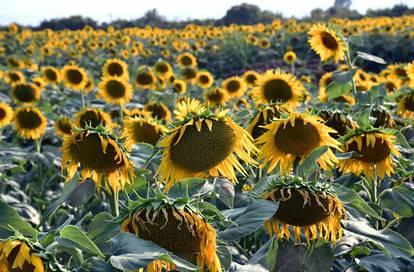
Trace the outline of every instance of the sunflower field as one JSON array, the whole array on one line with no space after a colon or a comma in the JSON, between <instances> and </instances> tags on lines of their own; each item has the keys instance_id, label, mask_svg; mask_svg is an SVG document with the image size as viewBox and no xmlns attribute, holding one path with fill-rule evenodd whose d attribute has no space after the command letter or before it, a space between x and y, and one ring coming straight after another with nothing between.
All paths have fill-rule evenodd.
<instances>
[{"instance_id":1,"label":"sunflower field","mask_svg":"<svg viewBox=\"0 0 414 272\"><path fill-rule=\"evenodd\" d=\"M414 16L384 17L357 20L333 19L328 22L274 21L270 24L217 26L188 25L181 29L141 28L86 28L72 31L33 30L12 24L0 34L0 272L133 271L238 271L383 272L414 271Z\"/></svg>"}]
</instances>

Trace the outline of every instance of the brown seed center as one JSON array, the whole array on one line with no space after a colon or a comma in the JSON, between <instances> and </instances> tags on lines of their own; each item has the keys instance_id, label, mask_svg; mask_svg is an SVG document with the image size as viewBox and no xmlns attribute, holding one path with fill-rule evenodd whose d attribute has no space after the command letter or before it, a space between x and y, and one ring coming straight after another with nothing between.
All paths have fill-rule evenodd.
<instances>
[{"instance_id":1,"label":"brown seed center","mask_svg":"<svg viewBox=\"0 0 414 272\"><path fill-rule=\"evenodd\" d=\"M289 101L292 97L293 96L292 89L289 84L285 81L280 79L274 79L270 80L264 84L264 95L267 101L270 102L285 102Z\"/></svg>"},{"instance_id":2,"label":"brown seed center","mask_svg":"<svg viewBox=\"0 0 414 272\"><path fill-rule=\"evenodd\" d=\"M362 140L362 147L360 152L358 149L357 144L355 141L350 144L348 148L348 151L354 151L360 154L363 157L358 157L354 159L359 160L364 162L373 163L379 162L385 159L389 156L391 151L387 144L385 142L381 142L381 139L377 138L376 139L374 147L370 146L372 145L367 146L367 140L366 135L362 135L364 136L361 136Z\"/></svg>"},{"instance_id":3,"label":"brown seed center","mask_svg":"<svg viewBox=\"0 0 414 272\"><path fill-rule=\"evenodd\" d=\"M337 41L331 34L327 32L324 32L320 35L322 35L322 41L323 45L329 49L334 50L336 50L339 46L338 42Z\"/></svg>"}]
</instances>

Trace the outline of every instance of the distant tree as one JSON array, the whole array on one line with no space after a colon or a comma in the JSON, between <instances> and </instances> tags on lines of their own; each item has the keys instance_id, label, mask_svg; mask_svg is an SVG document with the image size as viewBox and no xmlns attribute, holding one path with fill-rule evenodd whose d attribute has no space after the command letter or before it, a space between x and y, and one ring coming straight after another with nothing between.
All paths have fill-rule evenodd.
<instances>
[{"instance_id":1,"label":"distant tree","mask_svg":"<svg viewBox=\"0 0 414 272\"><path fill-rule=\"evenodd\" d=\"M315 9L314 8L311 12L311 20L316 21L320 21L324 20L325 16L325 11L323 9L319 8Z\"/></svg>"},{"instance_id":2,"label":"distant tree","mask_svg":"<svg viewBox=\"0 0 414 272\"><path fill-rule=\"evenodd\" d=\"M346 9L350 9L351 3L352 5L352 0L335 0L334 7L337 8Z\"/></svg>"},{"instance_id":3,"label":"distant tree","mask_svg":"<svg viewBox=\"0 0 414 272\"><path fill-rule=\"evenodd\" d=\"M226 15L222 18L222 22L226 25L233 24L252 24L257 23L260 15L261 15L261 11L259 7L255 5L243 3L243 4L231 7L226 13Z\"/></svg>"},{"instance_id":4,"label":"distant tree","mask_svg":"<svg viewBox=\"0 0 414 272\"><path fill-rule=\"evenodd\" d=\"M65 29L74 30L78 30L83 28L87 25L89 25L95 28L98 26L98 23L92 19L87 17L77 16L72 16L68 18L62 18L47 20L42 21L38 28L42 29L49 28L55 30L61 30Z\"/></svg>"}]
</instances>

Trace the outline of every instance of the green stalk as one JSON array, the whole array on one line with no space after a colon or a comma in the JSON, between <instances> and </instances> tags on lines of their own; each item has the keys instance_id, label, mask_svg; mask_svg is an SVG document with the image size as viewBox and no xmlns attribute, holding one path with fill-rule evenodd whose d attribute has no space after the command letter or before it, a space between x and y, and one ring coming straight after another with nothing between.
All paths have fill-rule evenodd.
<instances>
[{"instance_id":1,"label":"green stalk","mask_svg":"<svg viewBox=\"0 0 414 272\"><path fill-rule=\"evenodd\" d=\"M346 55L346 63L348 67L348 68L350 72L353 68L352 63L353 63L351 57L349 46L349 44L347 44ZM354 96L355 100L356 98L357 93L356 84L354 78L352 76L351 83Z\"/></svg>"},{"instance_id":2,"label":"green stalk","mask_svg":"<svg viewBox=\"0 0 414 272\"><path fill-rule=\"evenodd\" d=\"M82 91L80 91L81 95L81 109L85 109L86 106L85 101L85 93Z\"/></svg>"},{"instance_id":3,"label":"green stalk","mask_svg":"<svg viewBox=\"0 0 414 272\"><path fill-rule=\"evenodd\" d=\"M112 192L108 192L107 195L108 197L111 210L111 214L115 217L117 217L119 214L119 192L117 191L110 191Z\"/></svg>"}]
</instances>

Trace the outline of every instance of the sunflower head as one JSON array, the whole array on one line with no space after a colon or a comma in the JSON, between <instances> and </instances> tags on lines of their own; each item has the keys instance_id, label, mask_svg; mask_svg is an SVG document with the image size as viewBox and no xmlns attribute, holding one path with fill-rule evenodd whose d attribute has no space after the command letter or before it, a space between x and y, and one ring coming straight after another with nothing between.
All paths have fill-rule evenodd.
<instances>
[{"instance_id":1,"label":"sunflower head","mask_svg":"<svg viewBox=\"0 0 414 272\"><path fill-rule=\"evenodd\" d=\"M216 253L216 233L213 227L208 223L206 218L193 206L189 203L181 200L170 199L165 196L161 199L159 197L146 199L132 208L130 213L123 221L121 229L126 232L132 233L144 240L148 240L153 242L173 253L184 257L190 260L195 260L201 271L205 268L212 272L221 272L221 265L219 259ZM163 265L167 268L174 269L174 265L158 260L148 266L148 270L152 266L155 271L162 271ZM158 205L160 199L162 204Z\"/></svg>"},{"instance_id":2,"label":"sunflower head","mask_svg":"<svg viewBox=\"0 0 414 272\"><path fill-rule=\"evenodd\" d=\"M340 61L345 59L345 51L347 50L346 45L342 38L331 28L327 26L319 24L315 24L310 30L308 34L309 34L309 43L311 47L320 57L322 61L327 61L332 58L337 64Z\"/></svg>"},{"instance_id":3,"label":"sunflower head","mask_svg":"<svg viewBox=\"0 0 414 272\"><path fill-rule=\"evenodd\" d=\"M17 83L19 84L14 84L12 88L12 96L16 102L32 104L40 99L41 90L36 84L32 83Z\"/></svg>"},{"instance_id":4,"label":"sunflower head","mask_svg":"<svg viewBox=\"0 0 414 272\"><path fill-rule=\"evenodd\" d=\"M192 177L225 176L231 180L236 181L235 169L243 174L247 174L237 159L237 156L247 164L255 164L255 161L251 158L251 154L256 152L256 148L253 144L251 136L243 129L234 123L227 115L227 111L223 111L214 113L207 109L193 107L196 103L181 104L183 108L178 115L179 122L173 124L172 131L158 143L164 149L163 154L162 161L157 171L157 173L166 185L165 191L168 191L174 183L186 178ZM187 113L186 115L180 113Z\"/></svg>"},{"instance_id":5,"label":"sunflower head","mask_svg":"<svg viewBox=\"0 0 414 272\"><path fill-rule=\"evenodd\" d=\"M299 80L292 74L284 72L278 70L274 71L268 70L260 78L257 82L257 87L254 88L252 92L252 97L256 104L256 105L274 103L278 102L290 104L292 106L297 106L300 102L300 100L303 95L303 87Z\"/></svg>"},{"instance_id":6,"label":"sunflower head","mask_svg":"<svg viewBox=\"0 0 414 272\"><path fill-rule=\"evenodd\" d=\"M283 59L285 63L290 64L295 63L297 59L296 53L293 51L289 51L284 54Z\"/></svg>"},{"instance_id":7,"label":"sunflower head","mask_svg":"<svg viewBox=\"0 0 414 272\"><path fill-rule=\"evenodd\" d=\"M197 61L195 57L190 53L186 52L186 53L181 54L177 56L177 63L180 67L184 68L185 67L196 67L197 65Z\"/></svg>"},{"instance_id":8,"label":"sunflower head","mask_svg":"<svg viewBox=\"0 0 414 272\"><path fill-rule=\"evenodd\" d=\"M328 100L328 96L327 91L328 87L333 81L333 72L327 72L320 78L319 85L319 95L318 97L321 102L327 102ZM347 103L353 105L355 104L355 99L352 97L347 95L343 95L333 99L334 102L343 103ZM351 90L351 86L350 89L348 90Z\"/></svg>"},{"instance_id":9,"label":"sunflower head","mask_svg":"<svg viewBox=\"0 0 414 272\"><path fill-rule=\"evenodd\" d=\"M135 84L140 88L145 90L146 89L152 90L155 89L156 85L156 78L152 70L145 66L141 66L138 70L135 79Z\"/></svg>"},{"instance_id":10,"label":"sunflower head","mask_svg":"<svg viewBox=\"0 0 414 272\"><path fill-rule=\"evenodd\" d=\"M13 117L13 111L11 107L6 103L4 102L0 102L0 128L2 128L8 125L12 121Z\"/></svg>"},{"instance_id":11,"label":"sunflower head","mask_svg":"<svg viewBox=\"0 0 414 272\"><path fill-rule=\"evenodd\" d=\"M124 143L127 150L130 150L134 144L139 143L147 143L155 146L160 138L161 138L166 131L166 128L151 117L136 117L134 118L127 118L124 122L124 127L122 131L121 136L125 139Z\"/></svg>"},{"instance_id":12,"label":"sunflower head","mask_svg":"<svg viewBox=\"0 0 414 272\"><path fill-rule=\"evenodd\" d=\"M67 117L59 117L61 118L57 119L54 125L55 129L57 135L63 138L64 136L71 135L73 126L72 121Z\"/></svg>"},{"instance_id":13,"label":"sunflower head","mask_svg":"<svg viewBox=\"0 0 414 272\"><path fill-rule=\"evenodd\" d=\"M324 146L328 147L327 151L318 158L317 162L322 169L329 170L338 161L330 148L339 149L340 143L328 134L336 131L323 124L323 120L319 117L303 113L292 112L287 116L273 121L269 124L263 127L267 130L263 135L256 139L256 143L261 146L259 157L262 161L261 167L268 165L268 173L272 171L276 166L279 166L281 174L289 174L294 164L297 160L302 161L308 157L315 149Z\"/></svg>"},{"instance_id":14,"label":"sunflower head","mask_svg":"<svg viewBox=\"0 0 414 272\"><path fill-rule=\"evenodd\" d=\"M116 59L110 59L106 60L106 61L102 68L102 73L103 77L112 77L123 78L126 80L130 79L129 78L128 69L127 63L119 59L115 58Z\"/></svg>"},{"instance_id":15,"label":"sunflower head","mask_svg":"<svg viewBox=\"0 0 414 272\"><path fill-rule=\"evenodd\" d=\"M413 118L414 116L414 92L410 92L402 95L398 98L397 113L398 114L404 117Z\"/></svg>"},{"instance_id":16,"label":"sunflower head","mask_svg":"<svg viewBox=\"0 0 414 272\"><path fill-rule=\"evenodd\" d=\"M160 102L149 102L144 106L143 110L151 113L152 117L159 120L164 120L168 122L171 120L171 113L167 106L164 104Z\"/></svg>"},{"instance_id":17,"label":"sunflower head","mask_svg":"<svg viewBox=\"0 0 414 272\"><path fill-rule=\"evenodd\" d=\"M305 237L307 242L316 239L321 238L334 243L343 236L343 231L340 222L342 218L346 218L346 212L342 203L335 195L329 184L323 183L314 183L304 182L301 178L289 176L272 182L265 192L261 195L263 199L274 201L279 201L279 206L271 219L265 221L265 228L269 236L275 234L277 239L290 239L292 230L294 236L294 240L300 242L302 233Z\"/></svg>"},{"instance_id":18,"label":"sunflower head","mask_svg":"<svg viewBox=\"0 0 414 272\"><path fill-rule=\"evenodd\" d=\"M45 132L47 124L47 119L40 110L35 107L29 106L25 106L20 108L19 108L14 112L14 116L13 118L15 127L19 136L25 139L30 139L35 140L41 138Z\"/></svg>"},{"instance_id":19,"label":"sunflower head","mask_svg":"<svg viewBox=\"0 0 414 272\"><path fill-rule=\"evenodd\" d=\"M222 83L222 87L227 93L231 98L238 98L242 96L243 96L247 89L247 85L243 79L239 77L234 76L224 80Z\"/></svg>"},{"instance_id":20,"label":"sunflower head","mask_svg":"<svg viewBox=\"0 0 414 272\"><path fill-rule=\"evenodd\" d=\"M325 125L335 130L337 132L331 132L330 135L334 138L339 138L347 134L351 129L355 128L355 125L350 116L338 110L334 111L326 110L321 110L318 115L325 121Z\"/></svg>"},{"instance_id":21,"label":"sunflower head","mask_svg":"<svg viewBox=\"0 0 414 272\"><path fill-rule=\"evenodd\" d=\"M173 86L173 91L179 94L184 94L186 92L187 88L187 86L184 80L175 79L172 84Z\"/></svg>"},{"instance_id":22,"label":"sunflower head","mask_svg":"<svg viewBox=\"0 0 414 272\"><path fill-rule=\"evenodd\" d=\"M260 74L255 71L251 70L247 71L243 74L243 79L249 87L251 87L255 86L256 83L260 76Z\"/></svg>"},{"instance_id":23,"label":"sunflower head","mask_svg":"<svg viewBox=\"0 0 414 272\"><path fill-rule=\"evenodd\" d=\"M41 71L43 79L48 83L51 84L56 84L60 83L62 77L60 71L54 67L50 66L45 66L47 67L42 67Z\"/></svg>"},{"instance_id":24,"label":"sunflower head","mask_svg":"<svg viewBox=\"0 0 414 272\"><path fill-rule=\"evenodd\" d=\"M214 79L210 72L206 71L199 71L197 74L197 80L196 78L197 84L198 86L203 89L207 89L212 86L213 82L214 84Z\"/></svg>"},{"instance_id":25,"label":"sunflower head","mask_svg":"<svg viewBox=\"0 0 414 272\"><path fill-rule=\"evenodd\" d=\"M104 77L99 84L99 91L97 95L99 98L104 99L107 103L111 103L115 104L122 105L129 102L132 97L133 93L132 87L127 81L122 78L114 77Z\"/></svg>"},{"instance_id":26,"label":"sunflower head","mask_svg":"<svg viewBox=\"0 0 414 272\"><path fill-rule=\"evenodd\" d=\"M62 146L62 170L66 169L68 180L72 178L80 166L81 170L81 175L83 179L91 178L95 183L99 191L102 180L104 178L104 184L107 189L116 192L123 190L126 184L132 184L134 175L133 168L133 163L128 159L126 150L118 139L114 135L107 132L103 126L93 127L88 125L84 128L76 128L72 130L72 135L65 137Z\"/></svg>"},{"instance_id":27,"label":"sunflower head","mask_svg":"<svg viewBox=\"0 0 414 272\"><path fill-rule=\"evenodd\" d=\"M82 128L88 125L93 127L97 127L99 125L106 126L104 127L111 128L112 124L111 120L110 115L103 111L99 109L95 108L87 108L75 114L74 121L74 123L75 127L79 127Z\"/></svg>"},{"instance_id":28,"label":"sunflower head","mask_svg":"<svg viewBox=\"0 0 414 272\"><path fill-rule=\"evenodd\" d=\"M171 65L166 61L159 60L161 61L156 62L154 66L154 69L156 73L163 77L168 78L173 72Z\"/></svg>"},{"instance_id":29,"label":"sunflower head","mask_svg":"<svg viewBox=\"0 0 414 272\"><path fill-rule=\"evenodd\" d=\"M84 89L85 85L87 84L88 76L85 70L85 69L82 68L74 64L68 64L63 67L62 72L64 84L67 87L72 89L76 91L80 91Z\"/></svg>"},{"instance_id":30,"label":"sunflower head","mask_svg":"<svg viewBox=\"0 0 414 272\"><path fill-rule=\"evenodd\" d=\"M22 240L16 239L7 239L9 240L0 241L0 271L13 271L36 272L42 272L47 271L44 262L40 256L36 251L31 243Z\"/></svg>"},{"instance_id":31,"label":"sunflower head","mask_svg":"<svg viewBox=\"0 0 414 272\"><path fill-rule=\"evenodd\" d=\"M346 152L354 152L358 155L338 162L339 170L343 173L352 173L358 176L363 173L368 179L372 180L377 176L383 179L386 175L390 176L395 172L394 167L395 165L394 158L401 156L401 155L396 145L396 138L392 130L379 128L366 129L364 128L358 128L346 135L343 140L344 143L342 149Z\"/></svg>"},{"instance_id":32,"label":"sunflower head","mask_svg":"<svg viewBox=\"0 0 414 272\"><path fill-rule=\"evenodd\" d=\"M198 71L196 67L189 66L181 69L181 71L180 71L182 76L185 81L191 84L193 84L196 82Z\"/></svg>"},{"instance_id":33,"label":"sunflower head","mask_svg":"<svg viewBox=\"0 0 414 272\"><path fill-rule=\"evenodd\" d=\"M213 108L217 106L225 106L227 102L228 102L230 98L227 92L223 89L219 87L214 87L209 91L204 93L204 96L205 102L208 106Z\"/></svg>"},{"instance_id":34,"label":"sunflower head","mask_svg":"<svg viewBox=\"0 0 414 272\"><path fill-rule=\"evenodd\" d=\"M250 123L246 130L251 134L254 139L256 139L260 136L267 131L263 126L267 125L269 123L275 118L280 118L282 113L290 113L291 109L284 104L274 103L275 104L263 105L261 106L258 111L253 118Z\"/></svg>"},{"instance_id":35,"label":"sunflower head","mask_svg":"<svg viewBox=\"0 0 414 272\"><path fill-rule=\"evenodd\" d=\"M21 71L13 70L11 71L9 71L5 72L4 77L5 83L11 85L17 84L18 83L22 83L26 82L25 76L24 75Z\"/></svg>"},{"instance_id":36,"label":"sunflower head","mask_svg":"<svg viewBox=\"0 0 414 272\"><path fill-rule=\"evenodd\" d=\"M375 127L380 128L378 127L392 128L396 126L396 123L388 109L382 106L377 106L377 107L371 110L371 117L375 120L372 125Z\"/></svg>"}]
</instances>

